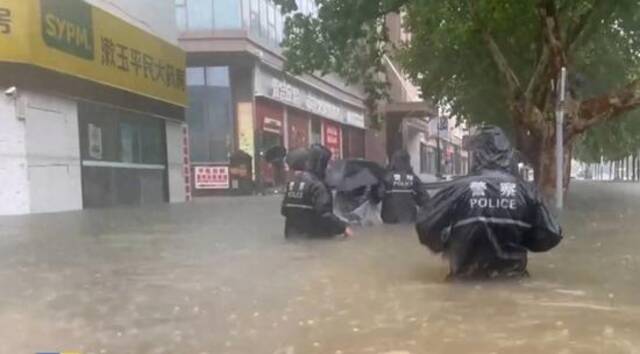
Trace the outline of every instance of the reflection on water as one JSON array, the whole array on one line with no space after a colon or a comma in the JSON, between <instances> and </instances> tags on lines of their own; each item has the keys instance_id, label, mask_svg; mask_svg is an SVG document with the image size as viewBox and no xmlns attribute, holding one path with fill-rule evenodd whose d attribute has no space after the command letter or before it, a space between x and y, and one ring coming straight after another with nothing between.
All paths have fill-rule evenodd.
<instances>
[{"instance_id":1,"label":"reflection on water","mask_svg":"<svg viewBox=\"0 0 640 354\"><path fill-rule=\"evenodd\" d=\"M640 188L633 185L575 185L570 203L573 210L564 214L565 242L552 253L531 256L529 269L533 278L519 282L450 284L443 281L447 271L445 263L419 246L412 227L382 227L360 231L354 239L339 241L299 241L287 243L282 238L277 198L214 200L183 206L150 209L97 211L26 218L0 219L0 333L12 333L0 342L0 354L74 349L87 353L286 353L395 353L636 353L640 351L639 257L640 241L637 235L640 219L636 209Z\"/></svg>"}]
</instances>

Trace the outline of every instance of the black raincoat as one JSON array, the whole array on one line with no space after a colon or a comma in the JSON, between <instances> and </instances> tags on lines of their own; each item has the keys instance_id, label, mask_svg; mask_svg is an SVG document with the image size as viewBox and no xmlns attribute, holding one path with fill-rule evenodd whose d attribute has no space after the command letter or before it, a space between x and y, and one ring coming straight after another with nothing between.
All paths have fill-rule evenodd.
<instances>
[{"instance_id":1,"label":"black raincoat","mask_svg":"<svg viewBox=\"0 0 640 354\"><path fill-rule=\"evenodd\" d=\"M504 133L497 127L484 127L471 140L473 166L471 175L457 180L436 194L416 225L420 241L435 253L443 253L450 262L450 279L476 279L527 275L527 251L538 252L548 251L557 245L562 239L560 227L553 218L534 187L519 178L514 168L513 151Z\"/></svg>"},{"instance_id":2,"label":"black raincoat","mask_svg":"<svg viewBox=\"0 0 640 354\"><path fill-rule=\"evenodd\" d=\"M285 237L332 237L345 232L346 224L333 213L333 200L331 192L324 182L326 168L331 156L331 151L320 145L313 145L308 152L306 171L296 173L293 179L287 183L285 194L280 213L286 218L285 225Z\"/></svg>"},{"instance_id":3,"label":"black raincoat","mask_svg":"<svg viewBox=\"0 0 640 354\"><path fill-rule=\"evenodd\" d=\"M381 217L384 223L390 224L403 223L415 223L417 214L418 207L424 207L428 201L429 197L419 177L414 174L410 162L410 156L407 152L402 150L397 152L392 156L389 167L384 179L380 185L377 194L378 199L382 201Z\"/></svg>"}]
</instances>

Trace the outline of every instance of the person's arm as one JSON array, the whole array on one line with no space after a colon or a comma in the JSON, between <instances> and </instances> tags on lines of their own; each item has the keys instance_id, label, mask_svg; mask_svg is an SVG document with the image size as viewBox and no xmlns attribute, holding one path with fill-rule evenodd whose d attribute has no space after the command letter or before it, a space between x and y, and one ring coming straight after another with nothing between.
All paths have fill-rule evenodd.
<instances>
[{"instance_id":1,"label":"person's arm","mask_svg":"<svg viewBox=\"0 0 640 354\"><path fill-rule=\"evenodd\" d=\"M285 189L283 198L281 204L281 215L285 217L287 216L285 210L285 206L287 202L289 189L289 185L287 182Z\"/></svg>"},{"instance_id":2,"label":"person's arm","mask_svg":"<svg viewBox=\"0 0 640 354\"><path fill-rule=\"evenodd\" d=\"M383 200L385 192L385 186L384 181L380 181L377 185L373 186L373 187L370 193L370 198L369 198L373 204L378 204Z\"/></svg>"},{"instance_id":3,"label":"person's arm","mask_svg":"<svg viewBox=\"0 0 640 354\"><path fill-rule=\"evenodd\" d=\"M414 175L413 189L414 197L415 201L418 206L422 208L426 207L430 199L427 189L418 176Z\"/></svg>"},{"instance_id":4,"label":"person's arm","mask_svg":"<svg viewBox=\"0 0 640 354\"><path fill-rule=\"evenodd\" d=\"M347 228L347 224L344 222L333 213L333 207L332 196L326 186L321 183L315 183L312 187L312 200L315 211L322 220L327 232L332 235L344 234Z\"/></svg>"},{"instance_id":5,"label":"person's arm","mask_svg":"<svg viewBox=\"0 0 640 354\"><path fill-rule=\"evenodd\" d=\"M439 191L425 206L423 211L416 225L416 230L418 234L420 242L427 247L434 253L440 253L444 251L445 245L443 237L448 231L454 220L456 210L457 198L455 194L456 188L452 186Z\"/></svg>"},{"instance_id":6,"label":"person's arm","mask_svg":"<svg viewBox=\"0 0 640 354\"><path fill-rule=\"evenodd\" d=\"M545 204L542 197L532 185L527 190L530 208L530 221L532 228L524 235L523 246L533 252L545 252L557 246L562 241L562 229Z\"/></svg>"}]
</instances>

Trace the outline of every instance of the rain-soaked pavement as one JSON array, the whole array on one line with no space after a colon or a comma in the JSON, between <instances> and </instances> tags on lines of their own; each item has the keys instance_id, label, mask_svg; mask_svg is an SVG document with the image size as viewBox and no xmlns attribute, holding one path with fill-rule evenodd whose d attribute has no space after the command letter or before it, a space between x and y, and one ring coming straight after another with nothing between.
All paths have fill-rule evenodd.
<instances>
[{"instance_id":1,"label":"rain-soaked pavement","mask_svg":"<svg viewBox=\"0 0 640 354\"><path fill-rule=\"evenodd\" d=\"M566 238L562 246L550 253L530 258L531 279L517 283L445 284L446 264L419 246L412 227L383 227L361 230L350 240L285 242L281 234L282 221L278 214L278 197L219 199L195 202L189 205L83 212L19 218L0 218L0 353L10 354L73 350L85 353L267 354L410 353L640 353L640 234L640 186L628 184L601 184L575 183L564 219Z\"/></svg>"}]
</instances>

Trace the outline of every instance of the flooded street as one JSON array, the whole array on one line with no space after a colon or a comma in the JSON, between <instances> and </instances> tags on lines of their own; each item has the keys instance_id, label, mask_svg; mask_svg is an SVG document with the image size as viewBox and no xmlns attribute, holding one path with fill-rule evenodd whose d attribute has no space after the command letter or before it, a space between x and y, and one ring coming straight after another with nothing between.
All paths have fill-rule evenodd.
<instances>
[{"instance_id":1,"label":"flooded street","mask_svg":"<svg viewBox=\"0 0 640 354\"><path fill-rule=\"evenodd\" d=\"M412 226L359 229L355 237L348 240L284 242L278 197L215 199L183 205L136 209L97 210L63 214L0 219L0 353L30 353L52 351L78 351L82 353L274 354L351 353L417 354L424 353L640 353L640 252L640 186L629 184L595 184L575 182L569 200L569 210L563 217L565 241L551 253L530 256L531 279L515 283L445 284L446 263L420 246Z\"/></svg>"}]
</instances>

